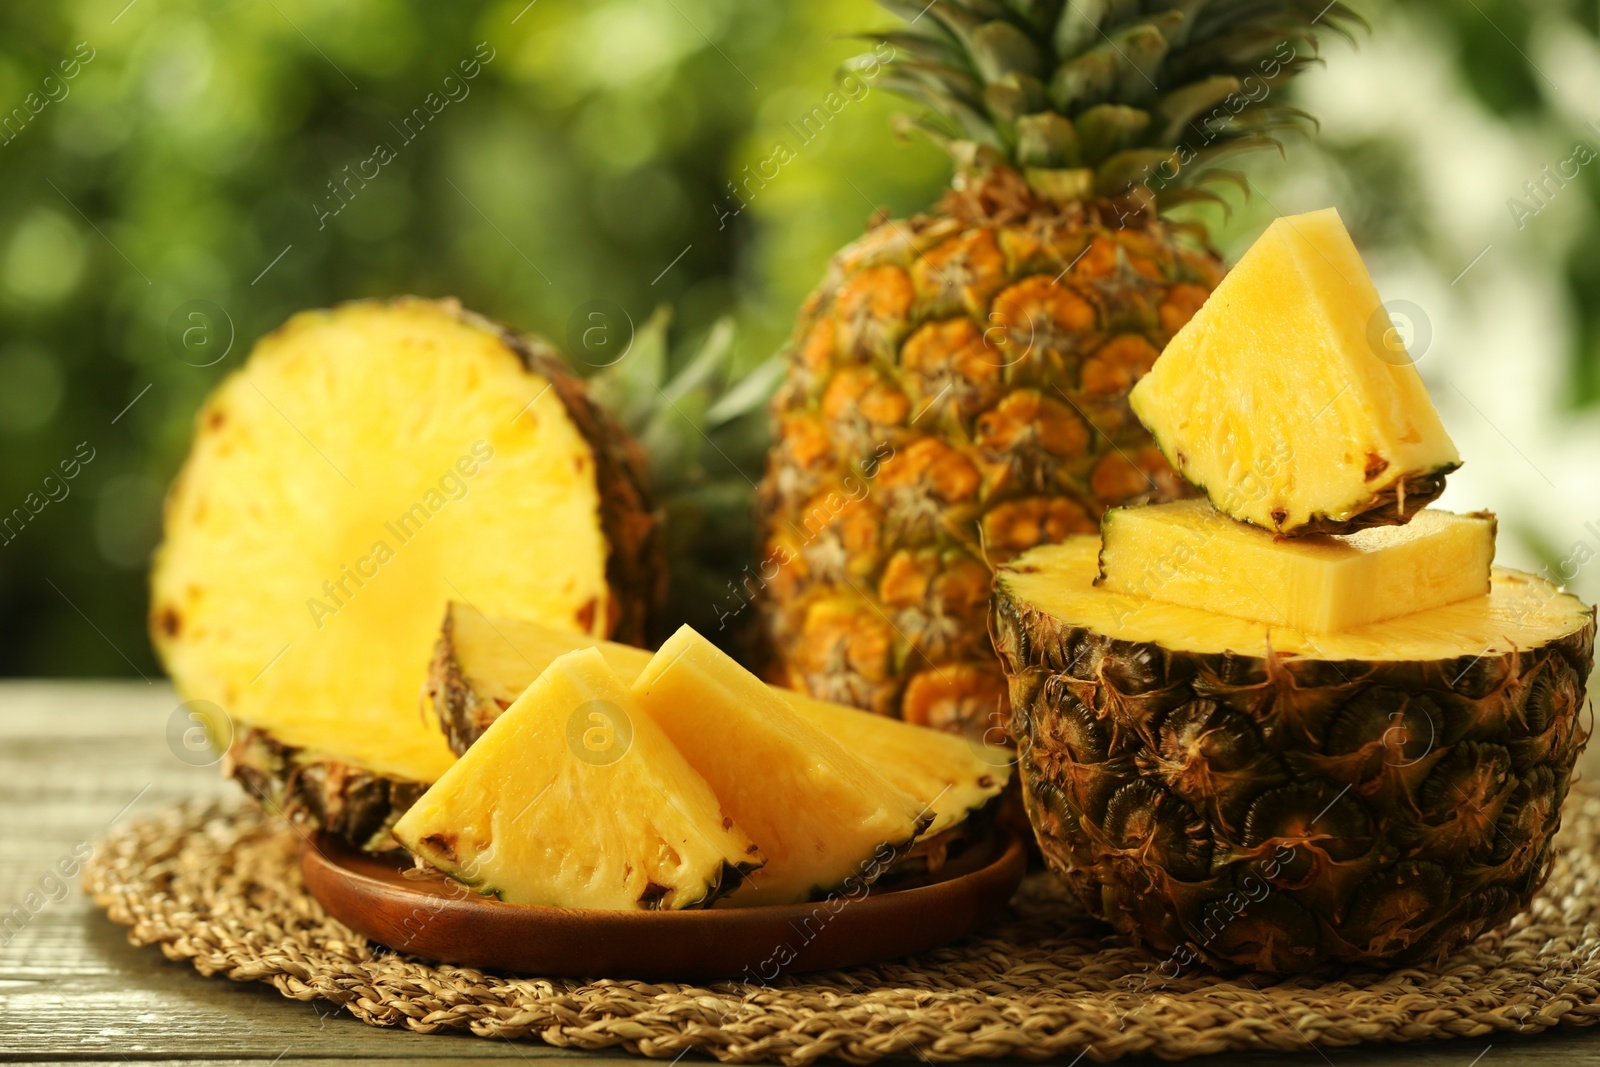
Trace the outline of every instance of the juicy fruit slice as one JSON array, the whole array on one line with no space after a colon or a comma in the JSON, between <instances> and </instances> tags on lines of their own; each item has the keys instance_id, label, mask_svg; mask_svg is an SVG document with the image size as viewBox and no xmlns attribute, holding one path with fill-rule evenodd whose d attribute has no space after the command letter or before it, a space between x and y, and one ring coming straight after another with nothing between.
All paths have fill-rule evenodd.
<instances>
[{"instance_id":1,"label":"juicy fruit slice","mask_svg":"<svg viewBox=\"0 0 1600 1067\"><path fill-rule=\"evenodd\" d=\"M429 695L436 713L457 752L464 752L550 662L576 648L596 647L619 676L631 683L645 670L653 655L645 650L516 619L489 619L469 605L453 601L448 608L430 676ZM834 739L895 785L924 803L933 819L922 840L940 836L991 805L1011 778L1013 756L1008 748L981 743L781 689L771 689L801 717Z\"/></svg>"},{"instance_id":2,"label":"juicy fruit slice","mask_svg":"<svg viewBox=\"0 0 1600 1067\"><path fill-rule=\"evenodd\" d=\"M198 415L196 441L166 503L165 536L152 575L152 639L184 697L211 701L288 752L299 784L273 780L270 791L292 799L313 779L324 784L295 809L318 821L354 802L341 784L359 781L433 782L455 758L438 728L416 715L416 702L442 606L450 596L467 596L489 609L574 628L638 638L652 597L658 539L626 439L593 405L551 350L462 311L456 303L405 299L303 313L261 341L245 366L222 383ZM241 775L271 778L280 772L241 749L232 765ZM350 823L365 834L382 828L388 810L359 803L362 814Z\"/></svg>"},{"instance_id":3,"label":"juicy fruit slice","mask_svg":"<svg viewBox=\"0 0 1600 1067\"><path fill-rule=\"evenodd\" d=\"M1306 642L1288 631L1095 587L1097 539L1087 536L1027 553L999 569L993 632L1011 684L1022 794L1044 856L1091 912L1164 954L1184 945L1207 961L1276 972L1301 971L1328 961L1396 964L1433 962L1523 909L1546 877L1576 757L1587 737L1581 719L1595 636L1594 610L1537 577L1497 569L1489 595Z\"/></svg>"},{"instance_id":4,"label":"juicy fruit slice","mask_svg":"<svg viewBox=\"0 0 1600 1067\"><path fill-rule=\"evenodd\" d=\"M651 660L651 651L518 617L489 617L472 605L452 600L447 606L434 648L426 695L454 751L463 754L554 660L578 648L594 648L626 683L631 685Z\"/></svg>"},{"instance_id":5,"label":"juicy fruit slice","mask_svg":"<svg viewBox=\"0 0 1600 1067\"><path fill-rule=\"evenodd\" d=\"M921 802L880 775L855 754L798 715L778 694L693 630L684 626L659 649L632 687L641 704L715 790L729 816L758 842L768 864L731 898L738 904L775 904L815 899L842 886L870 883L885 872L931 821Z\"/></svg>"},{"instance_id":6,"label":"juicy fruit slice","mask_svg":"<svg viewBox=\"0 0 1600 1067\"><path fill-rule=\"evenodd\" d=\"M1131 405L1171 463L1228 515L1286 535L1344 533L1370 526L1403 523L1443 492L1444 477L1461 463L1415 368L1397 338L1375 287L1335 209L1274 220L1129 394Z\"/></svg>"},{"instance_id":7,"label":"juicy fruit slice","mask_svg":"<svg viewBox=\"0 0 1600 1067\"><path fill-rule=\"evenodd\" d=\"M1311 633L1335 632L1488 594L1495 546L1496 520L1488 514L1459 515L1434 509L1421 510L1407 525L1370 528L1346 535L1315 535L1288 540L1228 518L1202 500L1108 511L1103 518L1099 586L1109 591L1198 608Z\"/></svg>"},{"instance_id":8,"label":"juicy fruit slice","mask_svg":"<svg viewBox=\"0 0 1600 1067\"><path fill-rule=\"evenodd\" d=\"M414 854L477 891L513 903L607 909L668 910L705 906L736 887L745 873L761 865L759 849L725 813L715 793L647 714L597 650L574 651L556 660L491 727L395 824L394 835Z\"/></svg>"}]
</instances>

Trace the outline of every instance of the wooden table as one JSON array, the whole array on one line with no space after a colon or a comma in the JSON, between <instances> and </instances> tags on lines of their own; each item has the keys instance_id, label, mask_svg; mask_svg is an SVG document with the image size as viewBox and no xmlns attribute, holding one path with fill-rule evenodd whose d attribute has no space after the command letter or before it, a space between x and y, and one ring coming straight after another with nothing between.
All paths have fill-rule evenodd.
<instances>
[{"instance_id":1,"label":"wooden table","mask_svg":"<svg viewBox=\"0 0 1600 1067\"><path fill-rule=\"evenodd\" d=\"M73 885L62 899L49 901L16 935L0 928L0 1062L100 1064L131 1063L251 1063L289 1065L359 1061L403 1061L412 1065L490 1059L598 1064L647 1062L622 1054L584 1054L539 1045L371 1028L328 1005L286 1000L268 985L201 977L186 964L168 962L156 949L136 949ZM192 766L175 755L166 736L178 700L164 683L0 682L0 913L9 912L78 841L93 843L112 825L176 798L233 793L214 766ZM1510 1065L1600 1063L1599 1029L1480 1041L1460 1040L1409 1046L1378 1046L1216 1058L1198 1063L1255 1067L1386 1064L1416 1067L1506 1067ZM1600 768L1600 759L1590 756L1590 775Z\"/></svg>"}]
</instances>

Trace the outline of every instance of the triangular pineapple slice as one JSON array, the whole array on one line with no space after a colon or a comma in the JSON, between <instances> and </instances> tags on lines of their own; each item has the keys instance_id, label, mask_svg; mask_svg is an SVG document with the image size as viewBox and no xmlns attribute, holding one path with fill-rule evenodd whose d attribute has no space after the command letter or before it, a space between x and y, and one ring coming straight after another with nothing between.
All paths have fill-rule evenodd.
<instances>
[{"instance_id":1,"label":"triangular pineapple slice","mask_svg":"<svg viewBox=\"0 0 1600 1067\"><path fill-rule=\"evenodd\" d=\"M931 820L924 804L893 784L840 744L796 713L777 693L689 627L682 627L656 653L632 687L641 704L715 790L729 816L758 842L768 863L731 898L739 904L775 904L815 899L839 888L868 884L887 871Z\"/></svg>"},{"instance_id":2,"label":"triangular pineapple slice","mask_svg":"<svg viewBox=\"0 0 1600 1067\"><path fill-rule=\"evenodd\" d=\"M1365 527L1403 523L1442 492L1445 476L1461 462L1336 210L1327 209L1273 221L1130 393L1131 406L1176 469L1208 494L1218 510L1284 535L1349 532Z\"/></svg>"},{"instance_id":3,"label":"triangular pineapple slice","mask_svg":"<svg viewBox=\"0 0 1600 1067\"><path fill-rule=\"evenodd\" d=\"M554 659L576 648L595 647L625 682L632 683L650 662L652 653L639 648L572 633L520 619L488 618L468 604L451 602L434 655L429 691L433 707L456 751L464 751ZM973 743L965 738L817 699L786 689L773 688L797 713L857 755L894 784L924 803L934 820L921 838L926 841L951 829L990 804L1011 778L1012 752L1004 746Z\"/></svg>"},{"instance_id":4,"label":"triangular pineapple slice","mask_svg":"<svg viewBox=\"0 0 1600 1067\"><path fill-rule=\"evenodd\" d=\"M585 649L562 655L395 824L394 835L414 854L477 891L514 903L609 909L677 909L704 906L735 888L744 875L762 865L761 853L719 803L717 795L637 702L597 650Z\"/></svg>"}]
</instances>

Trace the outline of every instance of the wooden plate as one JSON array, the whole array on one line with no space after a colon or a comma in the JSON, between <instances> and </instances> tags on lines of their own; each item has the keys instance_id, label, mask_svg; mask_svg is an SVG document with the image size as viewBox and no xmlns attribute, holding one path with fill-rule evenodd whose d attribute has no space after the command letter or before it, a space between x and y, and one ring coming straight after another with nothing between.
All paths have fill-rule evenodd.
<instances>
[{"instance_id":1,"label":"wooden plate","mask_svg":"<svg viewBox=\"0 0 1600 1067\"><path fill-rule=\"evenodd\" d=\"M808 904L663 912L637 912L526 906L478 896L443 878L413 879L403 873L410 857L364 855L320 834L302 849L301 864L308 890L330 914L363 935L398 952L459 965L548 976L685 980L742 977L751 981L769 980L778 974L852 966L896 958L949 943L968 933L1007 904L1026 870L1026 852L1020 840L1006 833L975 843L933 877Z\"/></svg>"}]
</instances>

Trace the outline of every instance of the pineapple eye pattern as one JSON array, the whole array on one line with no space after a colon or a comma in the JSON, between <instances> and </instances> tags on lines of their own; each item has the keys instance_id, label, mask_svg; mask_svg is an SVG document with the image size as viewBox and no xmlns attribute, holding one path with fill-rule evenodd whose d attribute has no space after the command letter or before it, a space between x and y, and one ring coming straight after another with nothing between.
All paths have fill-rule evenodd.
<instances>
[{"instance_id":1,"label":"pineapple eye pattern","mask_svg":"<svg viewBox=\"0 0 1600 1067\"><path fill-rule=\"evenodd\" d=\"M630 717L624 709L615 703L604 699L592 699L578 705L569 716L566 727L566 735L569 749L580 761L595 766L608 766L620 760L630 749L633 737L633 725Z\"/></svg>"},{"instance_id":2,"label":"pineapple eye pattern","mask_svg":"<svg viewBox=\"0 0 1600 1067\"><path fill-rule=\"evenodd\" d=\"M982 332L984 361L990 365L1002 369L1011 367L1024 361L1032 353L1038 333L1031 310L1024 310L1022 316L1025 321L1019 324L1015 320L1016 316L999 310L991 310L988 315L989 327Z\"/></svg>"}]
</instances>

